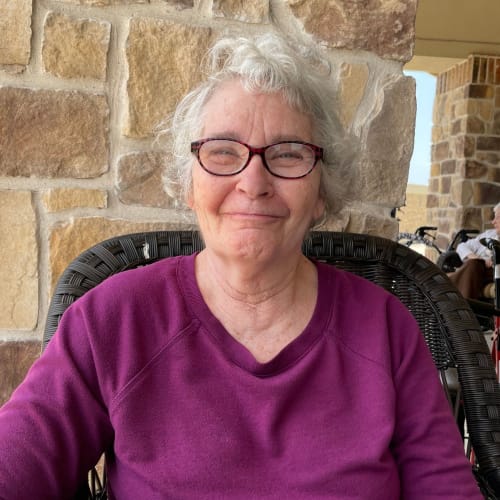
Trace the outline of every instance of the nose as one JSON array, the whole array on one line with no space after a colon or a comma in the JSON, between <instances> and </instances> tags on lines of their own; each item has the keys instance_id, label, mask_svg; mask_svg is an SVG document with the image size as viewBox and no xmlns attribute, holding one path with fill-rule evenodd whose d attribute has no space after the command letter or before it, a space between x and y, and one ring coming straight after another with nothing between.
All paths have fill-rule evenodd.
<instances>
[{"instance_id":1,"label":"nose","mask_svg":"<svg viewBox=\"0 0 500 500\"><path fill-rule=\"evenodd\" d=\"M254 154L246 168L236 176L238 176L237 188L239 191L244 193L252 199L256 199L262 197L270 197L274 191L273 184L273 177L265 167L262 157L258 154Z\"/></svg>"}]
</instances>

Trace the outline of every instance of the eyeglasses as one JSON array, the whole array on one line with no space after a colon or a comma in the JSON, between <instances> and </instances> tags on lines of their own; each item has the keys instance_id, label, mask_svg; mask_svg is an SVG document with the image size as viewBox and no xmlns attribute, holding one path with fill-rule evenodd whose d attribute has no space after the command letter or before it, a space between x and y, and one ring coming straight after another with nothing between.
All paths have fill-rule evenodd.
<instances>
[{"instance_id":1,"label":"eyeglasses","mask_svg":"<svg viewBox=\"0 0 500 500\"><path fill-rule=\"evenodd\" d=\"M191 143L191 152L195 154L202 168L209 173L218 176L229 176L237 174L245 169L254 155L260 156L266 169L273 175L281 178L294 179L304 177L310 173L318 161L323 159L323 149L315 145L298 141L284 141L262 147L253 147L237 140L208 138Z\"/></svg>"}]
</instances>

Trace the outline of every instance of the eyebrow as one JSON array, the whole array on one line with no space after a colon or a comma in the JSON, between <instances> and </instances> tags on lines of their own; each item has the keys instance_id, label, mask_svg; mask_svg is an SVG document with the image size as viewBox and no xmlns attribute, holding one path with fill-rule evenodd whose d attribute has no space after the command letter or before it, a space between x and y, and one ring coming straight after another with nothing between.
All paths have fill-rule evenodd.
<instances>
[{"instance_id":1,"label":"eyebrow","mask_svg":"<svg viewBox=\"0 0 500 500\"><path fill-rule=\"evenodd\" d=\"M275 144L281 142L311 142L312 140L305 139L296 135L275 135L267 144ZM215 139L225 139L238 141L246 143L239 135L232 132L221 132L223 133L206 134L205 138L209 137ZM256 147L265 146L263 145L250 145Z\"/></svg>"}]
</instances>

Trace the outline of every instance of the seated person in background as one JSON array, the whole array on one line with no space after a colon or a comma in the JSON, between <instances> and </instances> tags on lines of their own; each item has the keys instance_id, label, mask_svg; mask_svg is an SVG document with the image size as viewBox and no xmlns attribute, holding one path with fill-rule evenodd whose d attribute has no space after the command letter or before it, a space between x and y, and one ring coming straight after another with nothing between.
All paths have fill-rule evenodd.
<instances>
[{"instance_id":1,"label":"seated person in background","mask_svg":"<svg viewBox=\"0 0 500 500\"><path fill-rule=\"evenodd\" d=\"M68 498L104 451L110 499L283 500L401 500L478 500L482 499L428 349L412 315L393 295L364 279L305 257L300 250L305 234L321 220L327 207L335 215L345 204L345 188L353 184L352 147L337 117L335 88L318 49L301 51L277 35L268 34L252 39L224 39L215 44L209 59L209 78L181 101L172 123L175 165L166 173L169 187L179 185L185 201L196 215L206 248L197 254L167 259L108 278L69 307L48 347L0 413L0 498L11 500Z\"/></svg>"},{"instance_id":2,"label":"seated person in background","mask_svg":"<svg viewBox=\"0 0 500 500\"><path fill-rule=\"evenodd\" d=\"M500 229L500 202L493 209L494 215L492 221L494 228L485 231L477 236L459 244L456 250L463 263L456 271L448 274L449 277L465 298L472 299L478 299L486 295L490 297L490 291L485 292L485 287L493 282L492 252L479 241L484 238L499 239Z\"/></svg>"}]
</instances>

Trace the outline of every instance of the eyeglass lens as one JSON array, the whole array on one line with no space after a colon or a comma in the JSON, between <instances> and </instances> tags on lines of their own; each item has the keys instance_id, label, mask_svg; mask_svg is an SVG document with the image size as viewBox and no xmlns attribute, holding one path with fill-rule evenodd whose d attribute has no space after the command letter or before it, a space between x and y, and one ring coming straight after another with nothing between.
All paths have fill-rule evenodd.
<instances>
[{"instance_id":1,"label":"eyeglass lens","mask_svg":"<svg viewBox=\"0 0 500 500\"><path fill-rule=\"evenodd\" d=\"M265 148L257 148L253 151L246 145L233 140L219 139L212 139L202 143L196 153L203 168L216 175L232 175L239 172L247 166L252 153L263 155L265 165L272 174L282 177L293 178L304 176L312 170L317 160L316 154L310 145L294 142L284 142L271 145Z\"/></svg>"}]
</instances>

